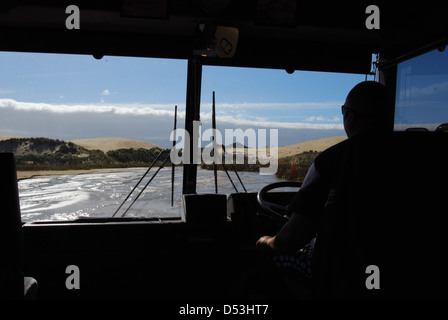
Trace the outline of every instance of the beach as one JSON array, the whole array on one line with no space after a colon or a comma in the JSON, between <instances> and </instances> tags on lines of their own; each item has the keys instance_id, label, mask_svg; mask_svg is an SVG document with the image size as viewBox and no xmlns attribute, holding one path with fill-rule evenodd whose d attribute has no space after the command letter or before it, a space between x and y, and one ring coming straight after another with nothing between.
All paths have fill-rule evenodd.
<instances>
[{"instance_id":1,"label":"beach","mask_svg":"<svg viewBox=\"0 0 448 320\"><path fill-rule=\"evenodd\" d=\"M27 222L50 220L72 220L82 217L111 217L144 175L146 168L134 168L126 170L93 170L84 174L69 174L69 170L55 173L63 173L60 175L35 177L34 179L24 179L18 182L22 221ZM143 190L144 186L151 180L155 171L146 176L126 203L117 214L117 217L121 217L140 193L141 195L126 215L130 217L180 217L182 208L183 169L177 167L174 182L174 205L171 207L171 168L163 168L157 175L151 183ZM256 172L240 172L239 175L243 184L248 192L257 192L262 187L268 184L280 181L275 175L260 175ZM197 190L198 194L214 193L215 189L213 172L198 168L197 175ZM220 194L230 194L236 192L225 173L221 170L218 174L218 188ZM230 174L238 191L243 192L241 184L232 172Z\"/></svg>"}]
</instances>

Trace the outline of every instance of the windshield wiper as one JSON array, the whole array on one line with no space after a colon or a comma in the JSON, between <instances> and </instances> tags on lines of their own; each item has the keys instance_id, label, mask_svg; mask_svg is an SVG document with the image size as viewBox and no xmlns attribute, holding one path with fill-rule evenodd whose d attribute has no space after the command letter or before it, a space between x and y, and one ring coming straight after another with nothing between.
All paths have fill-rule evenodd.
<instances>
[{"instance_id":1,"label":"windshield wiper","mask_svg":"<svg viewBox=\"0 0 448 320\"><path fill-rule=\"evenodd\" d=\"M140 179L131 191L124 200L111 217L115 217L115 216L129 198L133 192L134 192L137 187L146 176L158 160L164 151L163 149L157 156L145 173Z\"/></svg>"}]
</instances>

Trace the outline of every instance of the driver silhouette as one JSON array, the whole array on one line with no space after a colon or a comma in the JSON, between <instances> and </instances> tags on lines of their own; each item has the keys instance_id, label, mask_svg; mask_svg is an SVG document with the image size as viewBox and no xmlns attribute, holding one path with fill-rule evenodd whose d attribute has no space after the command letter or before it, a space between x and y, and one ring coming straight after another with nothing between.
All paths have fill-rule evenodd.
<instances>
[{"instance_id":1,"label":"driver silhouette","mask_svg":"<svg viewBox=\"0 0 448 320\"><path fill-rule=\"evenodd\" d=\"M332 198L331 185L335 177L335 162L341 157L348 140L360 134L376 134L393 130L393 101L384 86L378 82L366 81L358 84L350 91L342 108L344 128L349 139L341 142L322 152L314 161L309 169L301 187L292 201L287 207L292 214L289 220L275 236L263 236L257 242L257 246L266 246L277 251L294 253L306 246L313 246L317 231L318 225L326 205Z\"/></svg>"}]
</instances>

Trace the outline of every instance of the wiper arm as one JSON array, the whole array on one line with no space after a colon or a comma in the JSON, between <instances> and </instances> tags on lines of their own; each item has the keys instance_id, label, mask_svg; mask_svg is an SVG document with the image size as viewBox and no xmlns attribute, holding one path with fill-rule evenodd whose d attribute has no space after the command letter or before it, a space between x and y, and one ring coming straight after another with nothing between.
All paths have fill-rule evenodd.
<instances>
[{"instance_id":1,"label":"wiper arm","mask_svg":"<svg viewBox=\"0 0 448 320\"><path fill-rule=\"evenodd\" d=\"M168 153L162 164L161 164L157 170L139 193L137 196L126 210L122 215L121 217L124 217L137 200L152 181L158 173L164 166L170 156L170 152L168 152Z\"/></svg>"},{"instance_id":2,"label":"wiper arm","mask_svg":"<svg viewBox=\"0 0 448 320\"><path fill-rule=\"evenodd\" d=\"M117 209L112 216L112 217L116 217L115 216L129 198L133 192L134 192L137 187L146 176L158 160L164 151L163 149L157 156L145 173L137 183L132 190L128 195Z\"/></svg>"}]
</instances>

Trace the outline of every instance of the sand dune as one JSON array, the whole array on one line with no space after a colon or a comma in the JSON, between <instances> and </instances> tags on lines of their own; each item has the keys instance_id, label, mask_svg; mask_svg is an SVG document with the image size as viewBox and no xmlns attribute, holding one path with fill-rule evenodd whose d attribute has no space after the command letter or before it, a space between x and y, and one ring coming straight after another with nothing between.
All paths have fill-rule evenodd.
<instances>
[{"instance_id":1,"label":"sand dune","mask_svg":"<svg viewBox=\"0 0 448 320\"><path fill-rule=\"evenodd\" d=\"M76 139L70 141L81 146L89 150L102 150L103 152L107 152L111 150L132 148L136 149L141 148L149 149L160 146L147 142L133 139L119 138L112 138L108 137L106 138ZM346 136L337 136L333 137L311 140L297 144L285 146L280 146L278 149L278 155L280 159L286 157L292 156L309 150L322 151L346 139ZM0 135L0 140L5 140L13 138L27 138L22 136L4 135Z\"/></svg>"},{"instance_id":2,"label":"sand dune","mask_svg":"<svg viewBox=\"0 0 448 320\"><path fill-rule=\"evenodd\" d=\"M5 140L16 138L29 138L27 137L22 136L10 135L0 135L0 141Z\"/></svg>"},{"instance_id":3,"label":"sand dune","mask_svg":"<svg viewBox=\"0 0 448 320\"><path fill-rule=\"evenodd\" d=\"M147 142L139 140L123 138L106 137L106 138L77 139L75 140L67 140L67 142L70 141L76 144L89 150L101 150L106 153L111 150L124 149L132 148L137 149L139 148L150 149L155 147L162 148L157 145ZM0 135L0 141L15 138L28 138L30 137L11 135Z\"/></svg>"},{"instance_id":4,"label":"sand dune","mask_svg":"<svg viewBox=\"0 0 448 320\"><path fill-rule=\"evenodd\" d=\"M280 160L284 158L294 156L307 151L311 151L311 150L320 152L325 150L330 147L346 139L346 136L337 136L333 137L325 138L311 140L297 144L285 146L278 147L278 159ZM254 150L250 148L245 150L245 154L248 155L248 150ZM268 147L266 151L269 156L270 148Z\"/></svg>"},{"instance_id":5,"label":"sand dune","mask_svg":"<svg viewBox=\"0 0 448 320\"><path fill-rule=\"evenodd\" d=\"M293 145L286 146L282 146L278 148L278 155L279 159L292 156L299 154L303 152L312 150L321 152L330 147L346 139L346 136L336 136L334 137L324 138L312 140L297 144Z\"/></svg>"},{"instance_id":6,"label":"sand dune","mask_svg":"<svg viewBox=\"0 0 448 320\"><path fill-rule=\"evenodd\" d=\"M131 139L121 138L112 138L108 137L106 138L102 138L80 139L72 140L70 141L89 150L100 150L106 153L107 152L112 150L133 148L136 149L140 148L149 149L156 147L161 148L161 147L151 143L143 141Z\"/></svg>"}]
</instances>

